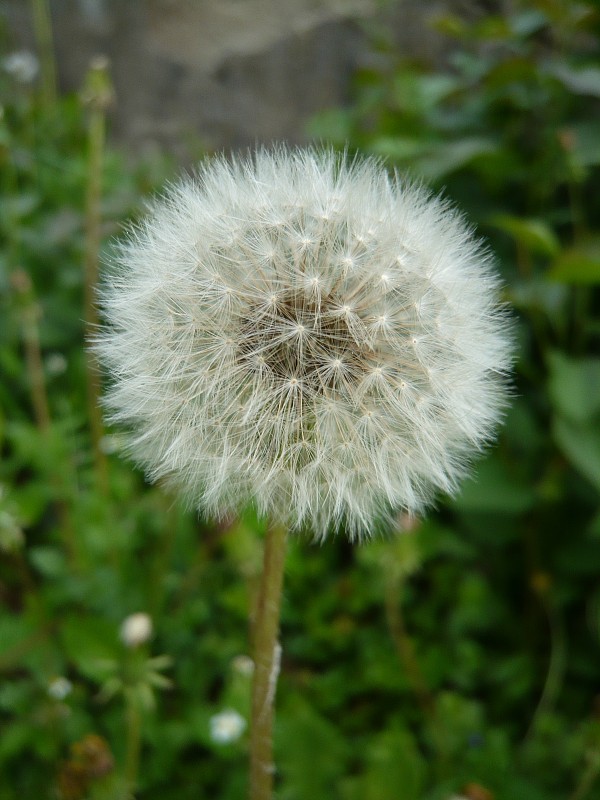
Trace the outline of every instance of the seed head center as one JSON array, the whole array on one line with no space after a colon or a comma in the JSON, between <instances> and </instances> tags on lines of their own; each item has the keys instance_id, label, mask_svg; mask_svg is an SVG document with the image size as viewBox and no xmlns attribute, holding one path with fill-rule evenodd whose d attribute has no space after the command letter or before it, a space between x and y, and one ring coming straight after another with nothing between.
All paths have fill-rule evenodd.
<instances>
[{"instance_id":1,"label":"seed head center","mask_svg":"<svg viewBox=\"0 0 600 800\"><path fill-rule=\"evenodd\" d=\"M368 371L368 359L371 352L357 341L349 328L347 314L340 315L339 309L345 307L338 296L324 294L318 298L301 290L289 290L278 294L276 303L271 303L265 315L264 308L250 306L242 327L237 355L238 363L246 368L249 374L255 372L258 364L273 378L284 380L290 385L313 395L329 396L335 391L339 381L338 375L342 369L359 378Z\"/></svg>"}]
</instances>

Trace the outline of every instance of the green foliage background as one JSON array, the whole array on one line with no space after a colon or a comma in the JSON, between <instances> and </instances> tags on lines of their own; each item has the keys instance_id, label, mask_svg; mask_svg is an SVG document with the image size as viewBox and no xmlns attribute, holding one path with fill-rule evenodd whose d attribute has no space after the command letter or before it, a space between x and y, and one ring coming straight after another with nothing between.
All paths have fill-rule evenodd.
<instances>
[{"instance_id":1,"label":"green foliage background","mask_svg":"<svg viewBox=\"0 0 600 800\"><path fill-rule=\"evenodd\" d=\"M513 401L498 444L485 456L457 499L441 498L436 512L400 536L353 548L339 535L320 547L295 538L288 556L282 626L283 652L276 730L279 800L448 800L454 795L491 800L590 800L600 797L600 306L600 19L594 2L535 0L471 21L448 15L435 22L448 47L445 67L401 59L383 32L377 36L378 66L358 73L350 106L325 112L310 125L315 138L382 156L402 171L422 178L456 202L490 242L505 280L506 299L515 309L519 345ZM0 120L0 448L0 800L127 798L126 775L137 775L137 798L172 800L205 797L233 800L245 794L247 733L225 745L211 739L210 717L228 708L248 717L250 679L237 656L248 652L249 626L260 566L262 526L251 514L219 528L188 513L158 488L151 488L119 455L119 432L107 432L101 444L109 465L106 482L92 445L86 395L84 337L84 260L91 247L85 221L93 111L76 96L53 98L48 81L21 85L4 70L0 78L4 103ZM101 218L104 249L125 220L142 212L141 199L173 173L167 160L131 165L110 149L102 168ZM127 648L118 636L122 620L137 610L152 616L155 636L139 648ZM55 679L67 677L72 691L57 698Z\"/></svg>"}]
</instances>

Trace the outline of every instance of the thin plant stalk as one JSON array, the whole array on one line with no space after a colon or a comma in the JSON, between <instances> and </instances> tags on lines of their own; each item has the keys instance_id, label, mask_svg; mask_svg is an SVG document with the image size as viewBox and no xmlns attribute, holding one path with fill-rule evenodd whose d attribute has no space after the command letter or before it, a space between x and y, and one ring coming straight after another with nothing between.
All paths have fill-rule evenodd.
<instances>
[{"instance_id":1,"label":"thin plant stalk","mask_svg":"<svg viewBox=\"0 0 600 800\"><path fill-rule=\"evenodd\" d=\"M254 670L252 694L250 745L250 800L269 800L272 796L274 777L273 746L272 737L275 693L280 666L281 650L278 639L286 544L286 530L278 526L269 526L266 533L263 559L263 566L254 627Z\"/></svg>"},{"instance_id":2,"label":"thin plant stalk","mask_svg":"<svg viewBox=\"0 0 600 800\"><path fill-rule=\"evenodd\" d=\"M569 800L584 800L585 797L588 797L594 785L600 776L600 750L594 749L588 758L587 768L583 770L580 780L574 792L570 795Z\"/></svg>"},{"instance_id":3,"label":"thin plant stalk","mask_svg":"<svg viewBox=\"0 0 600 800\"><path fill-rule=\"evenodd\" d=\"M85 262L84 305L85 333L88 340L98 331L99 317L95 301L98 279L101 226L102 175L106 132L106 111L112 99L112 93L108 77L108 61L102 57L93 61L88 75L83 100L89 107L88 138L88 173L85 214ZM104 431L99 401L100 395L100 381L95 356L87 350L87 385L88 407L95 467L98 483L104 494L108 489L108 475L107 460L102 445Z\"/></svg>"},{"instance_id":4,"label":"thin plant stalk","mask_svg":"<svg viewBox=\"0 0 600 800\"><path fill-rule=\"evenodd\" d=\"M131 798L131 793L135 792L139 770L141 747L141 735L142 723L141 714L135 698L129 698L127 701L126 712L126 733L125 776L127 798Z\"/></svg>"},{"instance_id":5,"label":"thin plant stalk","mask_svg":"<svg viewBox=\"0 0 600 800\"><path fill-rule=\"evenodd\" d=\"M28 274L23 269L18 269L13 272L11 279L13 287L19 296L21 306L20 311L26 368L30 388L32 408L37 427L43 436L48 437L51 429L51 418L42 355L38 322L41 312L40 308L34 297L32 284ZM71 566L78 567L80 561L74 528L68 504L62 498L56 501L56 509L65 550ZM58 494L62 496L64 487L59 476L55 472L52 482Z\"/></svg>"},{"instance_id":6,"label":"thin plant stalk","mask_svg":"<svg viewBox=\"0 0 600 800\"><path fill-rule=\"evenodd\" d=\"M43 104L47 108L53 108L56 101L57 91L56 66L50 9L48 0L31 0L30 4L33 21L33 25L41 63L41 95Z\"/></svg>"},{"instance_id":7,"label":"thin plant stalk","mask_svg":"<svg viewBox=\"0 0 600 800\"><path fill-rule=\"evenodd\" d=\"M563 684L567 659L567 642L564 624L560 611L551 595L552 588L548 576L543 573L538 573L535 577L533 587L539 598L547 618L550 636L550 654L547 672L543 690L525 738L525 742L529 741L536 731L540 719L551 711L557 699Z\"/></svg>"},{"instance_id":8,"label":"thin plant stalk","mask_svg":"<svg viewBox=\"0 0 600 800\"><path fill-rule=\"evenodd\" d=\"M47 433L50 427L50 416L42 358L38 324L40 309L33 298L31 280L25 271L18 269L12 275L13 286L21 298L21 320L23 335L23 342L26 366L30 387L32 408L37 426L42 433Z\"/></svg>"}]
</instances>

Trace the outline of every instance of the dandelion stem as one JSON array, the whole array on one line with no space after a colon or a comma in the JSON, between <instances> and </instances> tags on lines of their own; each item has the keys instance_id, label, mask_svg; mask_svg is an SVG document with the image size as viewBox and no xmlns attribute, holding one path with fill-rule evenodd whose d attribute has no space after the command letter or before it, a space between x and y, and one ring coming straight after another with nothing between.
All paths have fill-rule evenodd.
<instances>
[{"instance_id":1,"label":"dandelion stem","mask_svg":"<svg viewBox=\"0 0 600 800\"><path fill-rule=\"evenodd\" d=\"M262 573L254 629L254 657L255 665L252 694L250 757L250 800L270 800L273 788L274 772L272 736L274 700L280 662L281 649L278 642L279 622L285 558L286 530L278 526L269 526L265 540Z\"/></svg>"}]
</instances>

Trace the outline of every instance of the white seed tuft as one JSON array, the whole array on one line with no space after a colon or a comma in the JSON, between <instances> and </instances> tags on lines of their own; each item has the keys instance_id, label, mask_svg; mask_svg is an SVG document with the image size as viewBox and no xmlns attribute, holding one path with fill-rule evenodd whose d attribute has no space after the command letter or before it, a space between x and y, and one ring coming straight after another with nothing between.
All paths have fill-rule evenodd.
<instances>
[{"instance_id":1,"label":"white seed tuft","mask_svg":"<svg viewBox=\"0 0 600 800\"><path fill-rule=\"evenodd\" d=\"M505 376L510 365L511 339L505 312L498 306L498 285L487 253L457 212L419 187L391 178L377 160L347 161L328 151L291 151L281 148L244 159L206 161L197 176L172 186L120 248L119 257L101 295L107 324L95 346L112 381L107 400L114 421L131 427L130 450L152 480L167 478L183 490L201 510L222 518L254 501L258 512L292 528L310 527L320 538L341 525L350 537L363 537L400 510L415 516L438 491L453 492L471 457L492 435L506 401Z\"/></svg>"}]
</instances>

